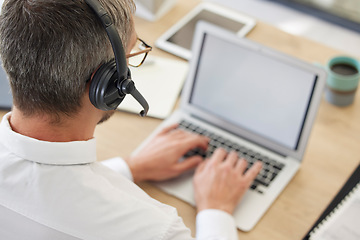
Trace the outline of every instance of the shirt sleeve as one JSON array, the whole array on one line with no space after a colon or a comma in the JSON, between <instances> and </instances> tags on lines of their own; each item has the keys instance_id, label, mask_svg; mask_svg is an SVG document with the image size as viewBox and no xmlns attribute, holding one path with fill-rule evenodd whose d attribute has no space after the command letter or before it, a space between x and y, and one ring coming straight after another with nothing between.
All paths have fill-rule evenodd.
<instances>
[{"instance_id":1,"label":"shirt sleeve","mask_svg":"<svg viewBox=\"0 0 360 240\"><path fill-rule=\"evenodd\" d=\"M125 160L119 157L114 157L116 158L113 158L102 161L101 162L103 165L111 169L116 172L120 173L121 174L130 180L133 181L133 177L129 167Z\"/></svg>"},{"instance_id":2,"label":"shirt sleeve","mask_svg":"<svg viewBox=\"0 0 360 240\"><path fill-rule=\"evenodd\" d=\"M223 211L215 209L206 209L197 214L196 221L196 240L238 240L236 228L234 218L229 214ZM190 230L186 228L181 218L178 216L174 218L167 230L165 235L160 239L165 240L194 240L191 236Z\"/></svg>"},{"instance_id":3,"label":"shirt sleeve","mask_svg":"<svg viewBox=\"0 0 360 240\"><path fill-rule=\"evenodd\" d=\"M238 239L236 227L235 222L233 216L223 211L215 209L207 209L198 213L196 219L196 240L236 240Z\"/></svg>"}]
</instances>

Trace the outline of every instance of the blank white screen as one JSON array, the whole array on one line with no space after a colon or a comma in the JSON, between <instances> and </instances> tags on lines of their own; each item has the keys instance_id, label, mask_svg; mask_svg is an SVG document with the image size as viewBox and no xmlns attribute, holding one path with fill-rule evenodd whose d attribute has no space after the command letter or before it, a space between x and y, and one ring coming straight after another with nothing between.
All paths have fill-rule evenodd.
<instances>
[{"instance_id":1,"label":"blank white screen","mask_svg":"<svg viewBox=\"0 0 360 240\"><path fill-rule=\"evenodd\" d=\"M246 49L241 46L223 40L214 36L207 34L205 38L201 55L199 60L195 83L191 98L191 103L198 107L242 128L292 149L296 149L316 80L315 74L274 59L255 50Z\"/></svg>"}]
</instances>

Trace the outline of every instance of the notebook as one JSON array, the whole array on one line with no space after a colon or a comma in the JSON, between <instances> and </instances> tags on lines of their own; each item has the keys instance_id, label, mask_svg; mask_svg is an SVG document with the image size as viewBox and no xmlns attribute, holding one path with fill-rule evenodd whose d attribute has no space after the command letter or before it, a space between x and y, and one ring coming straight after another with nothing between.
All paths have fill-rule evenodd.
<instances>
[{"instance_id":1,"label":"notebook","mask_svg":"<svg viewBox=\"0 0 360 240\"><path fill-rule=\"evenodd\" d=\"M326 75L325 71L313 65L283 54L241 37L216 26L203 22L197 25L192 48L193 57L190 62L189 71L182 94L180 107L153 132L135 152L139 151L158 132L165 126L176 122L180 123L180 127L208 136L211 140L208 152L198 153L208 157L217 145L229 150L234 149L251 163L260 160L264 162L264 167L261 173L239 203L234 213L236 224L240 230L249 231L254 227L299 169L316 115L323 91ZM187 172L180 177L155 184L164 191L177 197L195 206L192 182L193 172Z\"/></svg>"},{"instance_id":2,"label":"notebook","mask_svg":"<svg viewBox=\"0 0 360 240\"><path fill-rule=\"evenodd\" d=\"M136 82L136 86L137 88L147 100L150 106L147 116L164 119L170 115L173 110L182 88L188 71L188 63L182 60L178 60L155 56L148 56L141 68L130 68L132 77ZM133 97L126 97L122 103L118 107L118 109L138 114L141 106L139 104ZM160 91L164 89L167 91ZM161 87L159 91L159 86Z\"/></svg>"},{"instance_id":3,"label":"notebook","mask_svg":"<svg viewBox=\"0 0 360 240\"><path fill-rule=\"evenodd\" d=\"M359 219L360 213L360 164L359 164L343 186L332 200L306 235L302 240L317 240L332 239L334 240L339 239L353 240L360 239Z\"/></svg>"}]
</instances>

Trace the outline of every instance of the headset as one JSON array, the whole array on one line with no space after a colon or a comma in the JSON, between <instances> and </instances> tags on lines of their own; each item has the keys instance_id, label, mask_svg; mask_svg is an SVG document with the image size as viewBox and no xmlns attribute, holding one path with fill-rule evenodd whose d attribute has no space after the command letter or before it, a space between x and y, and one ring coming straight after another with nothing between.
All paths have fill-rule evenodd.
<instances>
[{"instance_id":1,"label":"headset","mask_svg":"<svg viewBox=\"0 0 360 240\"><path fill-rule=\"evenodd\" d=\"M91 103L97 108L104 111L115 110L123 100L127 94L131 94L139 103L143 108L139 115L145 117L149 109L149 105L145 99L136 88L134 83L131 78L131 73L128 67L125 52L120 37L109 15L97 0L85 0L85 2L93 11L100 21L103 27L105 28L113 50L115 58L104 64L99 67L94 74L90 85L89 96Z\"/></svg>"}]
</instances>

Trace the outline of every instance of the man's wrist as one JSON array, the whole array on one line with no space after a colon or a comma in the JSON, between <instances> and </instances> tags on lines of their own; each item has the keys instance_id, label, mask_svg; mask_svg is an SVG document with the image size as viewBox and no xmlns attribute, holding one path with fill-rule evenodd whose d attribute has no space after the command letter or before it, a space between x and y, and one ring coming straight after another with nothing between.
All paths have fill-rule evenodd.
<instances>
[{"instance_id":1,"label":"man's wrist","mask_svg":"<svg viewBox=\"0 0 360 240\"><path fill-rule=\"evenodd\" d=\"M231 215L232 215L235 208L232 206L224 204L203 204L205 205L200 205L197 207L197 211L198 213L204 210L213 209L219 210L227 213Z\"/></svg>"},{"instance_id":2,"label":"man's wrist","mask_svg":"<svg viewBox=\"0 0 360 240\"><path fill-rule=\"evenodd\" d=\"M141 172L139 165L138 165L134 163L136 161L132 161L131 157L127 157L129 158L124 159L127 164L132 175L133 181L136 182L140 182L146 180L144 179L143 178Z\"/></svg>"},{"instance_id":3,"label":"man's wrist","mask_svg":"<svg viewBox=\"0 0 360 240\"><path fill-rule=\"evenodd\" d=\"M214 209L207 209L198 213L196 217L196 234L197 238L202 239L207 239L211 238L218 237L222 239L227 239L236 240L238 239L237 234L236 227L234 219L232 215L220 210Z\"/></svg>"},{"instance_id":4,"label":"man's wrist","mask_svg":"<svg viewBox=\"0 0 360 240\"><path fill-rule=\"evenodd\" d=\"M127 162L123 159L119 157L115 157L115 158L108 159L100 162L102 164L116 172L120 173L121 174L127 178L132 181L134 181L132 173L130 168Z\"/></svg>"}]
</instances>

